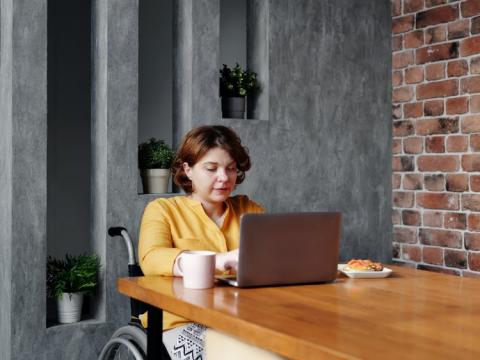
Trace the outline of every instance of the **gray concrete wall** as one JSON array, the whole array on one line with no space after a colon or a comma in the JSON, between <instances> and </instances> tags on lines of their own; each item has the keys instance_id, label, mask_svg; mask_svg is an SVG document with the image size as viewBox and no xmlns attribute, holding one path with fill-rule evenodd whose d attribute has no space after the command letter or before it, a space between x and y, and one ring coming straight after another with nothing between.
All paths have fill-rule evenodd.
<instances>
[{"instance_id":1,"label":"gray concrete wall","mask_svg":"<svg viewBox=\"0 0 480 360\"><path fill-rule=\"evenodd\" d=\"M247 60L248 68L257 73L257 84L259 88L256 92L247 98L247 119L254 119L269 120L269 66L270 62L269 57L269 45L270 41L269 30L269 2L262 0L247 0Z\"/></svg>"},{"instance_id":2,"label":"gray concrete wall","mask_svg":"<svg viewBox=\"0 0 480 360\"><path fill-rule=\"evenodd\" d=\"M0 174L2 203L1 210L2 239L0 243L1 309L0 341L2 345L0 359L94 359L115 328L126 323L129 317L128 301L116 292L116 278L127 275L126 252L121 241L108 239L106 233L109 226L123 224L136 234L141 213L149 197L138 197L136 190L136 167L138 88L138 38L137 25L138 3L129 0L119 1L98 0L93 3L94 15L94 85L92 117L93 138L92 149L93 172L92 177L92 221L91 234L93 250L101 255L103 268L101 286L93 308L94 318L77 324L46 327L45 261L47 253L46 225L47 203L46 199L47 185L47 2L43 0L15 1L1 0L1 97L2 113L1 130L2 169L8 170Z\"/></svg>"},{"instance_id":3,"label":"gray concrete wall","mask_svg":"<svg viewBox=\"0 0 480 360\"><path fill-rule=\"evenodd\" d=\"M12 138L13 130L12 105L12 0L0 0L0 80L0 107L1 111L0 130L0 210L0 341L3 345L0 354L0 360L6 360L11 358L11 337L12 331L11 326L12 286L11 288L12 266L12 207L13 203L12 194L12 171L13 159Z\"/></svg>"},{"instance_id":4,"label":"gray concrete wall","mask_svg":"<svg viewBox=\"0 0 480 360\"><path fill-rule=\"evenodd\" d=\"M10 210L12 219L10 239L11 261L5 265L10 267L11 276L9 280L11 289L10 317L11 335L10 344L2 342L10 352L11 358L18 359L30 358L34 354L41 354L44 346L46 297L45 292L46 224L46 138L47 134L46 81L47 8L45 0L22 0L12 2L11 12L1 15L9 18L12 24L11 41L11 98L11 117L12 175L11 182L7 185L13 200ZM1 263L0 268L6 267Z\"/></svg>"},{"instance_id":5,"label":"gray concrete wall","mask_svg":"<svg viewBox=\"0 0 480 360\"><path fill-rule=\"evenodd\" d=\"M178 128L184 131L189 127L207 123L221 123L235 128L249 148L255 166L238 192L249 193L271 211L334 210L343 212L342 260L352 257L369 257L385 261L391 261L390 179L391 127L389 119L390 107L390 5L388 1L359 1L343 0L317 1L300 0L296 1L268 1L268 17L257 22L267 25L268 48L268 93L269 107L268 120L221 120L218 114L218 97L192 97L192 119L174 118L179 123ZM209 57L191 55L195 73L210 74L215 67L215 44L208 43ZM208 23L208 29L215 27L219 14L212 9L197 20L192 14L193 24ZM203 93L214 86L216 80L203 75L202 87L192 82L192 93ZM204 43L203 33L192 31L192 43Z\"/></svg>"}]
</instances>

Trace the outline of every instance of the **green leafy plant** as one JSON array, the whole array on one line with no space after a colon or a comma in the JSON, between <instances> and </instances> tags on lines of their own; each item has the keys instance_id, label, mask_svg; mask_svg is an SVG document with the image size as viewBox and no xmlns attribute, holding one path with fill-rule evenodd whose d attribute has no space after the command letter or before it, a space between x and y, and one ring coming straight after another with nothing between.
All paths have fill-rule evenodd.
<instances>
[{"instance_id":1,"label":"green leafy plant","mask_svg":"<svg viewBox=\"0 0 480 360\"><path fill-rule=\"evenodd\" d=\"M175 154L173 150L162 140L156 140L155 138L151 138L148 142L141 143L138 148L138 165L140 169L169 169L173 160Z\"/></svg>"},{"instance_id":2,"label":"green leafy plant","mask_svg":"<svg viewBox=\"0 0 480 360\"><path fill-rule=\"evenodd\" d=\"M85 294L90 294L94 292L98 282L98 273L101 266L99 257L96 254L90 255L81 254L83 255L74 256L67 254L64 259L58 259L48 256L47 263L47 290L48 296L57 298L61 297L63 293L71 293L82 292Z\"/></svg>"},{"instance_id":3,"label":"green leafy plant","mask_svg":"<svg viewBox=\"0 0 480 360\"><path fill-rule=\"evenodd\" d=\"M223 68L219 70L221 75L220 80L220 97L244 97L252 93L257 89L257 73L247 70L243 70L238 63L232 70L227 65L223 64Z\"/></svg>"}]
</instances>

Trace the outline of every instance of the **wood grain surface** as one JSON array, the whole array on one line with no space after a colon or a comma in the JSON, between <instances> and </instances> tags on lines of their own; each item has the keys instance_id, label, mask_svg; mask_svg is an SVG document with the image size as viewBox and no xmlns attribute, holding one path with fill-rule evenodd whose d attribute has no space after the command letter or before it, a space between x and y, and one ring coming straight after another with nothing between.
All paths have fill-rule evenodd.
<instances>
[{"instance_id":1,"label":"wood grain surface","mask_svg":"<svg viewBox=\"0 0 480 360\"><path fill-rule=\"evenodd\" d=\"M157 277L123 278L118 280L118 288L121 293L237 337L246 342L294 359L456 359L480 359L480 283L479 279L465 278L389 265L394 271L391 277L383 279L349 279L340 274L336 282L327 284L241 289L221 285L205 290L184 289L180 278Z\"/></svg>"}]
</instances>

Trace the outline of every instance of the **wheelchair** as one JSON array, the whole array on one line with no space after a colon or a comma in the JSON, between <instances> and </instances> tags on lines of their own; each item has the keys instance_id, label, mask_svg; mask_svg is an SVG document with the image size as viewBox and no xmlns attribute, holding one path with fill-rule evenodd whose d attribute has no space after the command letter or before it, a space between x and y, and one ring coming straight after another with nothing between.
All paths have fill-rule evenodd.
<instances>
[{"instance_id":1,"label":"wheelchair","mask_svg":"<svg viewBox=\"0 0 480 360\"><path fill-rule=\"evenodd\" d=\"M130 299L131 317L129 324L121 327L113 333L110 339L103 348L98 358L100 360L126 359L143 360L147 359L147 330L142 325L139 319L139 315L145 312L147 308L145 304L135 299ZM128 273L129 277L143 276L141 269L136 260L135 253L132 241L126 229L122 227L110 227L107 233L112 237L122 236L128 252ZM170 359L168 352L162 343L161 353L163 359Z\"/></svg>"}]
</instances>

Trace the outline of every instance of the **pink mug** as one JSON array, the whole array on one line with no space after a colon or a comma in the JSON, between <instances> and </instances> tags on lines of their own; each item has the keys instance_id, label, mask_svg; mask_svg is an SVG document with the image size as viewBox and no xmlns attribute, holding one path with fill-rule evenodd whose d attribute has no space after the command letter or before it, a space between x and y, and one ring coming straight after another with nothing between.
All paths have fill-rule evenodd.
<instances>
[{"instance_id":1,"label":"pink mug","mask_svg":"<svg viewBox=\"0 0 480 360\"><path fill-rule=\"evenodd\" d=\"M178 261L178 266L180 274L183 278L183 284L185 288L198 289L205 289L214 287L215 263L215 253L211 251L185 251L182 252Z\"/></svg>"}]
</instances>

